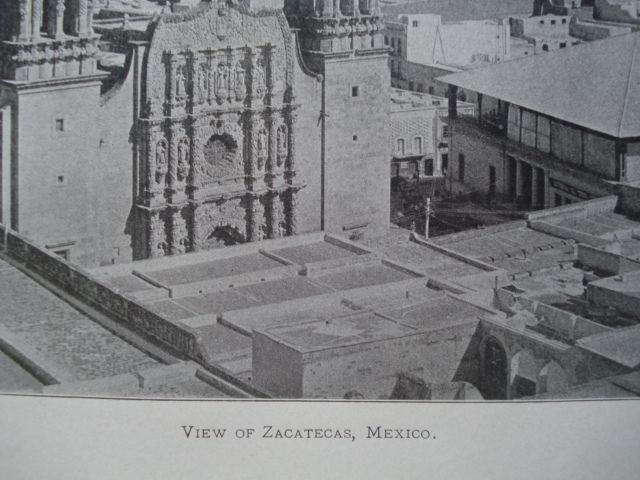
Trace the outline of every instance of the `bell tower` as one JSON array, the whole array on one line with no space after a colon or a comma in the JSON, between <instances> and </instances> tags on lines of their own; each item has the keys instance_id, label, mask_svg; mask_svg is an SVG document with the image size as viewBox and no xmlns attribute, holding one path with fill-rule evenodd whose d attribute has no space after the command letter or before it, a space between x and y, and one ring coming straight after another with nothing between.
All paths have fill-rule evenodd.
<instances>
[{"instance_id":1,"label":"bell tower","mask_svg":"<svg viewBox=\"0 0 640 480\"><path fill-rule=\"evenodd\" d=\"M292 25L298 29L303 58L308 67L322 77L322 110L320 114L322 133L322 210L322 229L355 239L384 233L388 227L390 206L389 149L390 72L388 64L388 47L384 46L383 24L377 0L302 0L286 2L285 9Z\"/></svg>"},{"instance_id":2,"label":"bell tower","mask_svg":"<svg viewBox=\"0 0 640 480\"><path fill-rule=\"evenodd\" d=\"M96 176L96 150L99 143L97 121L99 113L101 84L106 75L97 71L98 36L92 31L91 24L95 0L0 0L0 114L2 125L0 176L1 182L2 223L26 235L41 244L74 260L91 263L86 257L91 236L89 225L92 221L90 207L92 176Z\"/></svg>"}]
</instances>

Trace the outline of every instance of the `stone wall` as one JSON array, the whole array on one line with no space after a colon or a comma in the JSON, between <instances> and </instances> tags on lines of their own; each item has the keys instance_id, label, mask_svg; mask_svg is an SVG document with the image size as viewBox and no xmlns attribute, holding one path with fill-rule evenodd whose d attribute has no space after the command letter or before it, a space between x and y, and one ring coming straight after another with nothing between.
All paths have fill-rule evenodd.
<instances>
[{"instance_id":1,"label":"stone wall","mask_svg":"<svg viewBox=\"0 0 640 480\"><path fill-rule=\"evenodd\" d=\"M7 235L6 254L40 275L45 279L132 329L141 333L164 345L174 352L198 361L204 358L199 346L197 334L188 327L150 312L137 302L113 288L106 285L83 269L40 247L16 232L8 231Z\"/></svg>"},{"instance_id":2,"label":"stone wall","mask_svg":"<svg viewBox=\"0 0 640 480\"><path fill-rule=\"evenodd\" d=\"M640 270L640 262L634 260L606 250L583 244L577 245L578 255L578 261L582 266L610 275L614 275Z\"/></svg>"}]
</instances>

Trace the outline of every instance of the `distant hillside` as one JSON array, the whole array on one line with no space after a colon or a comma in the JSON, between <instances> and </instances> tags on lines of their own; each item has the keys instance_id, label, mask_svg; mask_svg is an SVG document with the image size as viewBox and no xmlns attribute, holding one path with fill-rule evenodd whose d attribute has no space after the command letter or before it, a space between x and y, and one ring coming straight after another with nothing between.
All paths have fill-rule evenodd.
<instances>
[{"instance_id":1,"label":"distant hillside","mask_svg":"<svg viewBox=\"0 0 640 480\"><path fill-rule=\"evenodd\" d=\"M436 14L441 15L444 21L472 20L503 17L515 14L531 14L533 10L533 0L422 0L381 6L386 19L395 19L400 14Z\"/></svg>"}]
</instances>

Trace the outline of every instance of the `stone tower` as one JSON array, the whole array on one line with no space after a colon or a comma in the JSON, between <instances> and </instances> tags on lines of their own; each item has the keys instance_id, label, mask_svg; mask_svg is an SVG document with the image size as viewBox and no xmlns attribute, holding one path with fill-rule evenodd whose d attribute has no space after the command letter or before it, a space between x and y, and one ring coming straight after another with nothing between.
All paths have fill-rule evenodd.
<instances>
[{"instance_id":1,"label":"stone tower","mask_svg":"<svg viewBox=\"0 0 640 480\"><path fill-rule=\"evenodd\" d=\"M301 0L285 2L285 8L292 26L298 28L303 59L311 70L322 76L322 109L319 120L322 125L322 228L327 231L342 234L353 238L384 233L388 227L390 203L388 133L390 98L390 71L388 65L388 49L384 44L382 20L377 0Z\"/></svg>"},{"instance_id":2,"label":"stone tower","mask_svg":"<svg viewBox=\"0 0 640 480\"><path fill-rule=\"evenodd\" d=\"M97 37L92 33L91 22L94 0L0 0L0 117L2 126L0 176L2 180L0 202L1 221L54 251L75 260L91 263L85 256L93 254L87 246L97 233L91 231L91 179L87 176L96 174L96 166L91 163L98 143L95 116L100 103L100 87L103 76L96 69Z\"/></svg>"}]
</instances>

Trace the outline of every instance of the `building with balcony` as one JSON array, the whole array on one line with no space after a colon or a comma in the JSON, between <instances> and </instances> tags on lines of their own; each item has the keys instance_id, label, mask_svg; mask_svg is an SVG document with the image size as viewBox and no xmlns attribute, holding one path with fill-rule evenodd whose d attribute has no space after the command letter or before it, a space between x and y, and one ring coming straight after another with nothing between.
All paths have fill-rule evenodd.
<instances>
[{"instance_id":1,"label":"building with balcony","mask_svg":"<svg viewBox=\"0 0 640 480\"><path fill-rule=\"evenodd\" d=\"M393 89L391 99L390 127L391 157L391 178L402 177L412 179L444 176L448 167L448 152L449 130L446 119L448 111L446 98L427 94L398 89ZM458 102L457 110L461 113L473 115L476 106L465 102Z\"/></svg>"},{"instance_id":2,"label":"building with balcony","mask_svg":"<svg viewBox=\"0 0 640 480\"><path fill-rule=\"evenodd\" d=\"M640 181L640 90L636 84L640 74L640 39L638 33L625 35L483 69L445 76L439 79L449 85L450 97L455 98L458 88L470 89L478 93L478 108L475 117L462 117L456 113L456 101L449 101L452 130L450 171L459 184L473 190L493 193L527 208L544 208L598 197L614 191L621 185L632 185Z\"/></svg>"}]
</instances>

